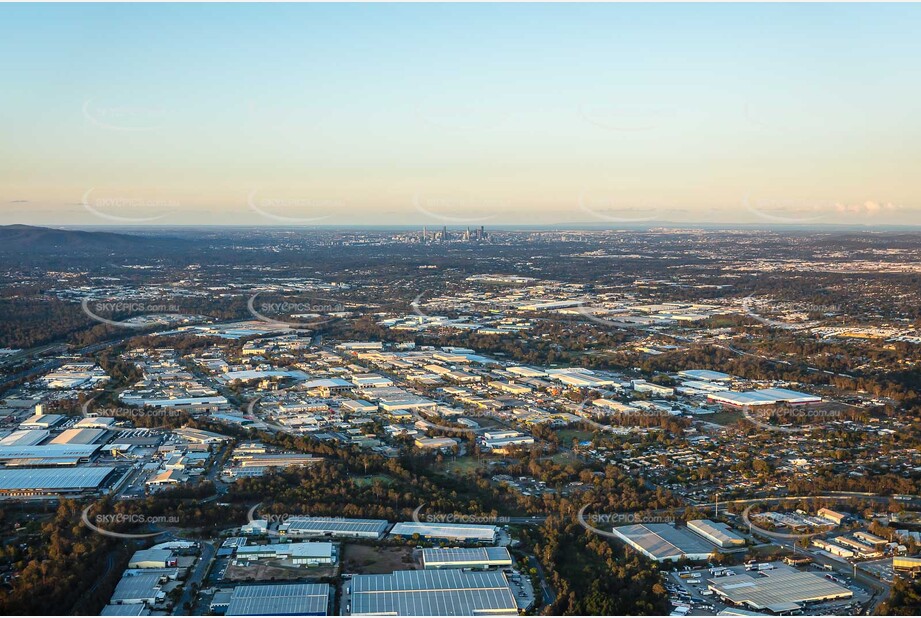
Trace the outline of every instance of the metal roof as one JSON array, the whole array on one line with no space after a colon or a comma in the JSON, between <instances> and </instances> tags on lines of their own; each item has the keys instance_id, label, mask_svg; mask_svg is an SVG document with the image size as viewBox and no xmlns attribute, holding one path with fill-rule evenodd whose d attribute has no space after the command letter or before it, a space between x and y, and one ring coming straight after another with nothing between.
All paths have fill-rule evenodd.
<instances>
[{"instance_id":1,"label":"metal roof","mask_svg":"<svg viewBox=\"0 0 921 618\"><path fill-rule=\"evenodd\" d=\"M777 570L773 572L764 572L755 577L748 574L734 575L708 580L710 588L722 596L738 604L743 604L757 610L769 608L780 609L802 602L836 598L846 598L853 595L852 591L815 573L783 570Z\"/></svg>"},{"instance_id":2,"label":"metal roof","mask_svg":"<svg viewBox=\"0 0 921 618\"><path fill-rule=\"evenodd\" d=\"M47 444L34 446L0 446L0 459L58 458L68 458L75 457L82 458L89 457L99 449L101 445L85 444Z\"/></svg>"},{"instance_id":3,"label":"metal roof","mask_svg":"<svg viewBox=\"0 0 921 618\"><path fill-rule=\"evenodd\" d=\"M271 585L241 585L234 588L225 616L258 615L327 615L330 596L330 587L326 584L275 584Z\"/></svg>"},{"instance_id":4,"label":"metal roof","mask_svg":"<svg viewBox=\"0 0 921 618\"><path fill-rule=\"evenodd\" d=\"M511 563L511 555L506 547L481 547L477 548L423 548L423 564L478 563L485 563L496 562Z\"/></svg>"},{"instance_id":5,"label":"metal roof","mask_svg":"<svg viewBox=\"0 0 921 618\"><path fill-rule=\"evenodd\" d=\"M470 616L484 613L517 615L517 605L505 575L501 571L471 572L456 570L436 571L396 571L389 575L358 575L352 578L351 589L351 615L387 614L405 616Z\"/></svg>"},{"instance_id":6,"label":"metal roof","mask_svg":"<svg viewBox=\"0 0 921 618\"><path fill-rule=\"evenodd\" d=\"M293 517L286 520L281 529L288 531L300 531L321 533L375 533L379 535L384 533L391 524L385 520L361 519L328 518L314 517Z\"/></svg>"},{"instance_id":7,"label":"metal roof","mask_svg":"<svg viewBox=\"0 0 921 618\"><path fill-rule=\"evenodd\" d=\"M706 555L712 553L715 549L714 545L707 543L697 536L667 524L638 524L614 528L613 532L618 536L646 554L656 560L675 559L685 556Z\"/></svg>"},{"instance_id":8,"label":"metal roof","mask_svg":"<svg viewBox=\"0 0 921 618\"><path fill-rule=\"evenodd\" d=\"M480 539L493 540L498 530L496 526L482 525L475 524L431 523L399 522L393 526L390 535L411 536L416 533L423 537L440 538L452 538L476 540Z\"/></svg>"},{"instance_id":9,"label":"metal roof","mask_svg":"<svg viewBox=\"0 0 921 618\"><path fill-rule=\"evenodd\" d=\"M88 467L68 469L0 469L0 491L7 491L41 489L50 490L54 489L63 490L88 489L97 488L116 467L103 466L101 467Z\"/></svg>"}]
</instances>

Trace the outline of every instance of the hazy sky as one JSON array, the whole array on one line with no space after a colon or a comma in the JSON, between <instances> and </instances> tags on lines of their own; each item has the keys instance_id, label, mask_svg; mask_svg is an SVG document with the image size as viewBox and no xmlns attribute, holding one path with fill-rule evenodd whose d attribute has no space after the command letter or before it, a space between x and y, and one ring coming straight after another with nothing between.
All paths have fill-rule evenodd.
<instances>
[{"instance_id":1,"label":"hazy sky","mask_svg":"<svg viewBox=\"0 0 921 618\"><path fill-rule=\"evenodd\" d=\"M110 5L5 5L0 5L0 223L71 224L265 224L410 223L428 226L513 223L746 222L921 223L921 6L915 5Z\"/></svg>"}]
</instances>

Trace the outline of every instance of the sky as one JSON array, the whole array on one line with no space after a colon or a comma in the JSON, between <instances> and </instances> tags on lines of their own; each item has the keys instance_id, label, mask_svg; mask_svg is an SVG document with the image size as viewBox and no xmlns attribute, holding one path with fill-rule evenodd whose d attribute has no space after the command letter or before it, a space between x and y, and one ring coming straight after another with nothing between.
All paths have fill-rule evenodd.
<instances>
[{"instance_id":1,"label":"sky","mask_svg":"<svg viewBox=\"0 0 921 618\"><path fill-rule=\"evenodd\" d=\"M309 225L378 224L442 226L579 223L612 226L647 222L796 224L921 225L921 6L865 4L452 4L125 4L1 4L0 17L0 224L75 225Z\"/></svg>"}]
</instances>

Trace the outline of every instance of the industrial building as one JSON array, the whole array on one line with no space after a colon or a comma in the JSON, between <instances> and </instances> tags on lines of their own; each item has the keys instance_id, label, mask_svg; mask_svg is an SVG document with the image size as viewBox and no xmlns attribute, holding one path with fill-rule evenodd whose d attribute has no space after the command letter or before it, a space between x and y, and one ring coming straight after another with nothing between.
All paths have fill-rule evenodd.
<instances>
[{"instance_id":1,"label":"industrial building","mask_svg":"<svg viewBox=\"0 0 921 618\"><path fill-rule=\"evenodd\" d=\"M513 563L512 557L506 547L479 547L477 548L426 548L422 550L423 565L425 569L464 568L477 568L482 569L500 567L511 567Z\"/></svg>"},{"instance_id":2,"label":"industrial building","mask_svg":"<svg viewBox=\"0 0 921 618\"><path fill-rule=\"evenodd\" d=\"M494 544L499 529L495 526L472 524L460 524L448 523L442 524L432 523L401 522L394 525L390 532L390 536L395 537L411 538L415 535L428 540L440 540L487 543Z\"/></svg>"},{"instance_id":3,"label":"industrial building","mask_svg":"<svg viewBox=\"0 0 921 618\"><path fill-rule=\"evenodd\" d=\"M704 519L702 520L692 520L687 522L687 528L698 534L707 540L722 548L729 548L745 546L745 539L731 530L726 524Z\"/></svg>"},{"instance_id":4,"label":"industrial building","mask_svg":"<svg viewBox=\"0 0 921 618\"><path fill-rule=\"evenodd\" d=\"M106 430L93 428L72 428L62 432L49 442L52 444L87 445L95 443L107 434Z\"/></svg>"},{"instance_id":5,"label":"industrial building","mask_svg":"<svg viewBox=\"0 0 921 618\"><path fill-rule=\"evenodd\" d=\"M226 616L294 616L298 615L321 616L328 615L331 587L327 584L293 584L252 585L239 585L234 588L225 613Z\"/></svg>"},{"instance_id":6,"label":"industrial building","mask_svg":"<svg viewBox=\"0 0 921 618\"><path fill-rule=\"evenodd\" d=\"M818 517L831 521L840 526L849 516L848 514L839 512L826 508L820 508L817 513Z\"/></svg>"},{"instance_id":7,"label":"industrial building","mask_svg":"<svg viewBox=\"0 0 921 618\"><path fill-rule=\"evenodd\" d=\"M822 401L821 397L781 388L770 388L744 392L724 391L708 394L707 398L712 401L737 407L774 405L781 404L789 404L793 405L817 403Z\"/></svg>"},{"instance_id":8,"label":"industrial building","mask_svg":"<svg viewBox=\"0 0 921 618\"><path fill-rule=\"evenodd\" d=\"M236 557L255 560L262 559L289 561L296 565L309 566L330 565L338 563L338 546L330 542L296 542L292 543L275 543L263 545L244 545L236 549Z\"/></svg>"},{"instance_id":9,"label":"industrial building","mask_svg":"<svg viewBox=\"0 0 921 618\"><path fill-rule=\"evenodd\" d=\"M841 546L835 543L821 539L812 539L812 545L828 553L846 559L855 557L855 552L852 550Z\"/></svg>"},{"instance_id":10,"label":"industrial building","mask_svg":"<svg viewBox=\"0 0 921 618\"><path fill-rule=\"evenodd\" d=\"M447 437L423 437L421 438L416 438L414 444L417 448L424 449L451 449L458 446L457 440Z\"/></svg>"},{"instance_id":11,"label":"industrial building","mask_svg":"<svg viewBox=\"0 0 921 618\"><path fill-rule=\"evenodd\" d=\"M708 580L709 589L726 602L757 611L769 611L776 614L790 612L802 609L805 604L834 600L851 598L854 594L851 590L815 573L798 571L785 565L779 565L774 570L762 572L756 575L747 574L735 574Z\"/></svg>"},{"instance_id":12,"label":"industrial building","mask_svg":"<svg viewBox=\"0 0 921 618\"><path fill-rule=\"evenodd\" d=\"M279 533L291 537L334 537L379 539L384 536L391 524L385 520L355 519L309 517L291 517L279 526Z\"/></svg>"},{"instance_id":13,"label":"industrial building","mask_svg":"<svg viewBox=\"0 0 921 618\"><path fill-rule=\"evenodd\" d=\"M470 572L454 569L444 570L396 571L388 575L358 575L353 577L351 583L351 615L433 616L518 615L518 609L515 597L503 571L486 571Z\"/></svg>"},{"instance_id":14,"label":"industrial building","mask_svg":"<svg viewBox=\"0 0 921 618\"><path fill-rule=\"evenodd\" d=\"M714 546L695 535L669 524L636 524L613 528L614 535L642 554L658 562L670 560L676 561L686 559L694 561L701 560L707 560L715 551Z\"/></svg>"},{"instance_id":15,"label":"industrial building","mask_svg":"<svg viewBox=\"0 0 921 618\"><path fill-rule=\"evenodd\" d=\"M26 430L17 430L6 436L0 440L0 446L6 446L21 447L37 445L49 437L51 431L36 429L28 429Z\"/></svg>"},{"instance_id":16,"label":"industrial building","mask_svg":"<svg viewBox=\"0 0 921 618\"><path fill-rule=\"evenodd\" d=\"M68 469L0 469L0 495L12 497L22 497L80 493L99 490L116 469L115 467L99 466Z\"/></svg>"},{"instance_id":17,"label":"industrial building","mask_svg":"<svg viewBox=\"0 0 921 618\"><path fill-rule=\"evenodd\" d=\"M158 549L153 548L136 551L128 563L127 568L132 569L163 568L176 566L176 561L171 550L167 549Z\"/></svg>"},{"instance_id":18,"label":"industrial building","mask_svg":"<svg viewBox=\"0 0 921 618\"><path fill-rule=\"evenodd\" d=\"M905 572L909 572L915 575L921 572L921 558L915 557L903 557L897 556L893 558L893 569L896 571Z\"/></svg>"},{"instance_id":19,"label":"industrial building","mask_svg":"<svg viewBox=\"0 0 921 618\"><path fill-rule=\"evenodd\" d=\"M166 594L161 590L162 584L169 578L159 570L127 570L118 583L109 602L114 605L131 604L143 604L152 605L165 600Z\"/></svg>"}]
</instances>

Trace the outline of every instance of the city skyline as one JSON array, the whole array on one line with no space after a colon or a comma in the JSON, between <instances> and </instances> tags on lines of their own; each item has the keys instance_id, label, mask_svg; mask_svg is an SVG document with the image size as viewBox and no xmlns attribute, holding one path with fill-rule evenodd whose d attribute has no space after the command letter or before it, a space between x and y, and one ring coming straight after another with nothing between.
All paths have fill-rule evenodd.
<instances>
[{"instance_id":1,"label":"city skyline","mask_svg":"<svg viewBox=\"0 0 921 618\"><path fill-rule=\"evenodd\" d=\"M67 225L427 225L431 229L526 224L624 226L651 223L800 225L921 225L920 190L912 180L921 157L912 140L920 133L913 102L917 100L918 7L902 5L334 5L120 5L42 6L6 5L0 9L0 50L18 61L0 67L0 75L11 87L0 106L6 119L0 144L0 224Z\"/></svg>"}]
</instances>

